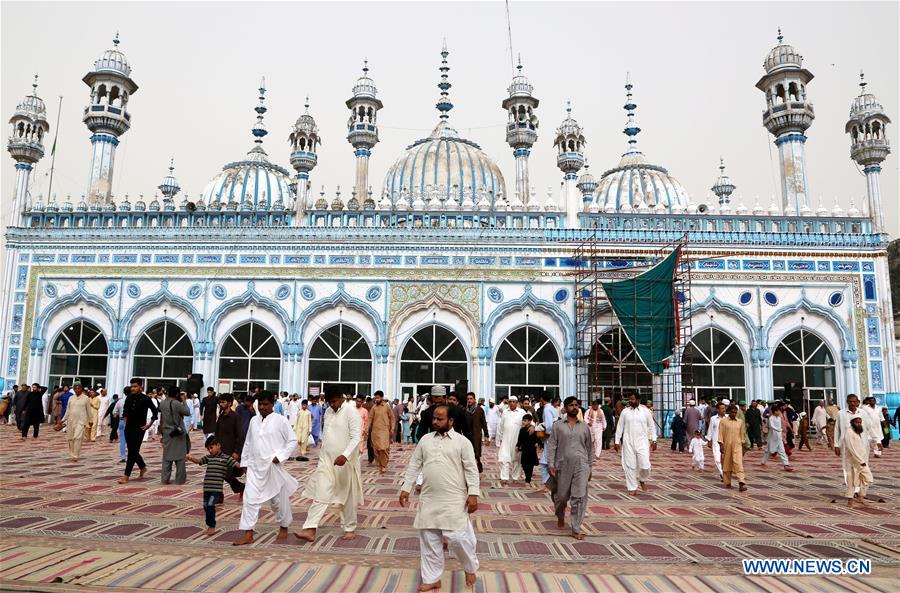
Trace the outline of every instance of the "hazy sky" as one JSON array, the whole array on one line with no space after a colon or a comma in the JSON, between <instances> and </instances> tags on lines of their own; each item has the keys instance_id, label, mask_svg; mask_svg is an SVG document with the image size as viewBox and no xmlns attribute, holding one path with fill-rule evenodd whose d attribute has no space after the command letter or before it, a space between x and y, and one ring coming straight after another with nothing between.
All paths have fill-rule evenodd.
<instances>
[{"instance_id":1,"label":"hazy sky","mask_svg":"<svg viewBox=\"0 0 900 593\"><path fill-rule=\"evenodd\" d=\"M129 103L133 125L118 148L114 184L115 195L152 196L174 154L179 184L195 197L224 164L241 159L250 147L258 82L264 74L268 86L265 146L272 160L290 169L287 137L308 93L323 141L317 167L310 175L315 192L341 184L346 200L354 180L354 149L346 142L347 100L366 56L385 108L379 114L381 142L374 148L369 181L378 193L388 168L410 143L426 135L436 122L441 39L445 36L450 50L451 124L498 161L509 187L515 186L512 150L505 144L503 100L511 73L504 3L218 3L86 3L2 2L2 111L11 115L36 71L54 128L58 95L64 95L53 192L77 197L86 191L90 158L89 133L80 120L90 92L81 80L118 31L139 88ZM765 208L776 191L777 153L760 121L765 97L754 85L763 74L762 61L776 42L777 26L804 57L804 65L816 76L807 88L816 113L807 144L809 187L813 211L822 197L830 210L836 197L846 210L852 197L860 209L865 198L865 180L849 157L849 139L843 129L861 69L891 118L898 122L898 2L539 3L511 2L513 52L520 53L539 100L540 136L530 158L531 177L542 203L548 186L558 189L562 174L555 166L554 131L564 116L566 98L573 99L573 115L583 127L593 174L614 167L625 148L624 78L630 70L638 106L639 146L651 162L664 166L687 187L695 203L708 202L721 154L744 202L752 209L756 194ZM895 238L900 232L898 201L898 153L883 163L882 192L888 229ZM49 153L37 168L33 195L47 191ZM2 169L5 192L13 189L13 165L9 160ZM899 147L896 124L887 128L891 145Z\"/></svg>"}]
</instances>

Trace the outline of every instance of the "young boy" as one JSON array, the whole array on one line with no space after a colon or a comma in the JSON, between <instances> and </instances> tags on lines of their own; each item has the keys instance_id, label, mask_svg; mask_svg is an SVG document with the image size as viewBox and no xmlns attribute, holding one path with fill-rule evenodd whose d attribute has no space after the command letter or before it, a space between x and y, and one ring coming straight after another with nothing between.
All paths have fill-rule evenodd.
<instances>
[{"instance_id":1,"label":"young boy","mask_svg":"<svg viewBox=\"0 0 900 593\"><path fill-rule=\"evenodd\" d=\"M207 467L203 483L203 506L206 516L207 536L211 536L216 533L216 505L221 504L224 498L223 483L226 477L230 475L234 469L239 467L239 463L233 458L222 453L221 445L213 434L206 439L205 446L210 454L199 459L190 455L186 457L188 461L202 465L206 463Z\"/></svg>"},{"instance_id":2,"label":"young boy","mask_svg":"<svg viewBox=\"0 0 900 593\"><path fill-rule=\"evenodd\" d=\"M525 479L526 484L531 485L533 467L538 464L538 458L536 448L538 438L534 431L532 424L533 418L531 414L525 414L522 421L523 425L519 432L516 449L521 452L521 464L524 471Z\"/></svg>"},{"instance_id":3,"label":"young boy","mask_svg":"<svg viewBox=\"0 0 900 593\"><path fill-rule=\"evenodd\" d=\"M705 458L704 453L704 442L700 430L695 430L694 435L689 446L689 453L692 454L692 463L691 461L692 470L697 471L703 471Z\"/></svg>"}]
</instances>

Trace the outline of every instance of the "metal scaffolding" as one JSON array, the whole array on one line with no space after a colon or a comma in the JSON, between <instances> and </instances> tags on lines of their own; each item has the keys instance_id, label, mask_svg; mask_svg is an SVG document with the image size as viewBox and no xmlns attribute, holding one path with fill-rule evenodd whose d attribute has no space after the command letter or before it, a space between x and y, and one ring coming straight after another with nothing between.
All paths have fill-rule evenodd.
<instances>
[{"instance_id":1,"label":"metal scaffolding","mask_svg":"<svg viewBox=\"0 0 900 593\"><path fill-rule=\"evenodd\" d=\"M682 236L677 243L664 245L649 253L632 255L611 254L599 236L600 228L576 248L576 288L577 386L579 399L586 405L595 400L608 401L613 406L633 390L642 401L652 401L655 419L659 426L661 435L668 435L672 414L694 396L690 352L686 347L691 338L691 267L687 252L687 235ZM665 368L661 373L653 374L644 366L611 307L601 283L632 278L650 269L680 247L674 273L674 290L676 331L671 355L665 362ZM650 303L640 302L643 297L635 296L637 310L648 310Z\"/></svg>"}]
</instances>

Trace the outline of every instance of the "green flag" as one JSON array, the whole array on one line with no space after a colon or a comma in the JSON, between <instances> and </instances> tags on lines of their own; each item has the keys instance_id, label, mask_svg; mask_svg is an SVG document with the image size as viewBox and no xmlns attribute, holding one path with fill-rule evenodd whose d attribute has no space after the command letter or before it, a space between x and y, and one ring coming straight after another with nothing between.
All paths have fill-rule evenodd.
<instances>
[{"instance_id":1,"label":"green flag","mask_svg":"<svg viewBox=\"0 0 900 593\"><path fill-rule=\"evenodd\" d=\"M671 355L675 344L677 318L674 288L674 275L680 251L680 246L653 268L633 278L621 281L601 283L611 307L623 330L644 366L653 374L661 373L665 366L662 362Z\"/></svg>"}]
</instances>

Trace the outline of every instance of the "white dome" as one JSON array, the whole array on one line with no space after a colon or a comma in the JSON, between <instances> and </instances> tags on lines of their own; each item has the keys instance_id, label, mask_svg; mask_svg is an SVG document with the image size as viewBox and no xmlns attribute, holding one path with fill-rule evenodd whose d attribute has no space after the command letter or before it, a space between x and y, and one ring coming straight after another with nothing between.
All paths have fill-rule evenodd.
<instances>
[{"instance_id":1,"label":"white dome","mask_svg":"<svg viewBox=\"0 0 900 593\"><path fill-rule=\"evenodd\" d=\"M462 204L467 194L477 203L480 191L490 195L490 205L501 195L506 195L505 182L499 168L493 160L483 152L476 143L459 137L458 132L449 126L446 121L441 121L427 138L418 141L408 147L389 170L385 178L383 192L394 203L401 199L401 195L406 195L411 203L415 195L428 196L430 189L435 199L439 191L446 195L447 207L451 208Z\"/></svg>"},{"instance_id":2,"label":"white dome","mask_svg":"<svg viewBox=\"0 0 900 593\"><path fill-rule=\"evenodd\" d=\"M261 146L257 145L248 152L246 159L228 164L207 184L200 197L208 203L219 202L224 204L230 202L242 203L249 201L255 209L267 209L276 201L287 203L294 198L290 185L291 181L289 172L284 168L269 161L267 155Z\"/></svg>"},{"instance_id":3,"label":"white dome","mask_svg":"<svg viewBox=\"0 0 900 593\"><path fill-rule=\"evenodd\" d=\"M686 209L690 202L690 196L680 182L669 174L665 168L647 163L643 154L637 151L624 154L617 167L604 173L599 181L595 195L595 201L607 211L620 209L626 205L633 208L642 203L656 207L659 203L670 211L674 208Z\"/></svg>"},{"instance_id":4,"label":"white dome","mask_svg":"<svg viewBox=\"0 0 900 593\"><path fill-rule=\"evenodd\" d=\"M105 51L95 62L94 72L110 72L121 75L126 77L130 77L131 71L131 67L125 55L118 49L119 39L117 34L113 42L115 47Z\"/></svg>"}]
</instances>

